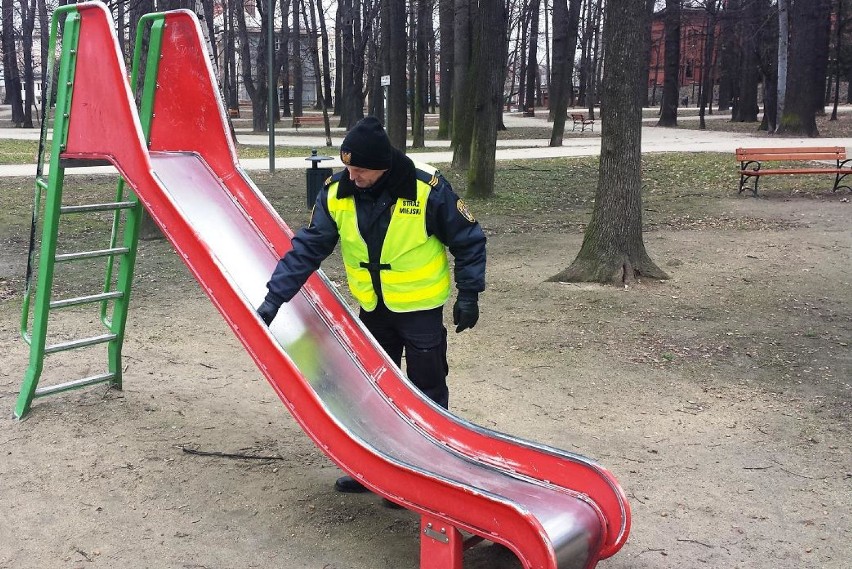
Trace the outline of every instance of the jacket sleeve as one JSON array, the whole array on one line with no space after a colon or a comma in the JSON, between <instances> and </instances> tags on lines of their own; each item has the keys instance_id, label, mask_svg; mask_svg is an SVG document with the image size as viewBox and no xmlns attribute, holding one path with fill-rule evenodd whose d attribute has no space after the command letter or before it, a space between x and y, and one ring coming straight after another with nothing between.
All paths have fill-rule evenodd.
<instances>
[{"instance_id":1,"label":"jacket sleeve","mask_svg":"<svg viewBox=\"0 0 852 569\"><path fill-rule=\"evenodd\" d=\"M319 193L308 227L301 228L292 239L292 248L278 263L267 285L268 291L265 299L277 306L291 300L304 284L310 276L333 251L339 238L338 228L327 211L327 189Z\"/></svg>"},{"instance_id":2,"label":"jacket sleeve","mask_svg":"<svg viewBox=\"0 0 852 569\"><path fill-rule=\"evenodd\" d=\"M485 290L486 246L486 237L480 225L469 212L466 205L453 190L449 183L443 177L439 177L439 182L430 193L427 208L427 232L434 235L447 246L454 259L454 267L456 286L460 293L476 294Z\"/></svg>"}]
</instances>

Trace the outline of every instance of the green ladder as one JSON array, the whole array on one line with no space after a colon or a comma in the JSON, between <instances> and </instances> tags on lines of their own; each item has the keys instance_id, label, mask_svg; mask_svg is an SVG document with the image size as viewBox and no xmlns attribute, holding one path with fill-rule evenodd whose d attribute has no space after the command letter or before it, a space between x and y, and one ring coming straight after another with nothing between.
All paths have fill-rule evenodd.
<instances>
[{"instance_id":1,"label":"green ladder","mask_svg":"<svg viewBox=\"0 0 852 569\"><path fill-rule=\"evenodd\" d=\"M15 417L21 419L28 413L35 398L104 383L115 389L122 389L122 352L137 250L139 229L143 209L138 199L120 177L112 201L79 205L63 205L63 193L66 168L106 164L102 161L62 159L68 134L81 19L73 4L58 8L54 13L48 53L55 53L59 21L62 26L61 52L57 72L53 68L53 58L49 61L48 78L57 73L56 109L53 113L53 128L48 175L44 175L50 104L44 105L37 169L29 254L22 310L21 335L30 348L29 362L14 410ZM56 254L61 216L112 212L109 246L102 249ZM101 344L107 345L106 372L40 387L46 356ZM140 114L146 140L150 128L159 54L162 39L163 17L159 14L150 14L140 19L130 84L136 86L143 39L142 30L151 21L150 40ZM103 287L98 293L59 299L53 297L55 265L99 258L106 259ZM48 344L47 337L49 315L55 310L84 305L99 305L99 319L106 331L98 335ZM38 259L36 263L36 234L43 200L44 202L43 225ZM52 81L48 83L45 101L50 102ZM37 285L32 293L33 272L37 273Z\"/></svg>"}]
</instances>

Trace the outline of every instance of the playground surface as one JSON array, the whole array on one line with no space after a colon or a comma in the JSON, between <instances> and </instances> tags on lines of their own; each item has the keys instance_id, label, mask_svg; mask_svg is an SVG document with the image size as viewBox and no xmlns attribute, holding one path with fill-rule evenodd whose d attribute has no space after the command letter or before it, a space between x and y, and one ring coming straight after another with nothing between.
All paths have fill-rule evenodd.
<instances>
[{"instance_id":1,"label":"playground surface","mask_svg":"<svg viewBox=\"0 0 852 569\"><path fill-rule=\"evenodd\" d=\"M582 241L582 226L565 223L561 213L528 206L506 212L478 203L474 210L489 236L489 289L482 297L482 317L475 330L450 337L451 411L477 424L594 457L618 476L633 506L633 531L624 549L599 567L622 569L670 567L845 568L852 550L852 457L850 451L852 304L848 300L852 251L850 194L825 191L826 180L809 176L795 192L767 191L760 200L736 195L733 159L730 187L720 189L709 207L692 216L666 212L644 235L651 256L673 277L665 283L641 282L627 289L543 282L571 262ZM125 348L125 391L91 389L38 400L25 422L10 419L28 353L17 332L25 260L31 179L0 179L3 210L11 213L0 226L0 409L0 501L8 512L0 522L0 567L262 567L348 569L417 567L419 518L408 511L384 509L377 497L339 495L331 488L339 471L303 434L166 242L143 242ZM306 221L301 173L256 177L286 221L296 228ZM468 569L515 569L519 565L507 551L483 544L465 553ZM672 198L691 204L688 172L674 172ZM338 258L325 265L330 279L344 282ZM84 328L89 323L81 312L75 325ZM188 454L184 449L230 456ZM697 137L685 130L682 145Z\"/></svg>"}]
</instances>

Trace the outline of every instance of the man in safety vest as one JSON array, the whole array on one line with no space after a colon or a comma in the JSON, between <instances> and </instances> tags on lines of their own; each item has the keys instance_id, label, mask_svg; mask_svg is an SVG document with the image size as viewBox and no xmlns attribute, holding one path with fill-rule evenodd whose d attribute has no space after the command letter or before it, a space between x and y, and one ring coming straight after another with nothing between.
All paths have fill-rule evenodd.
<instances>
[{"instance_id":1,"label":"man in safety vest","mask_svg":"<svg viewBox=\"0 0 852 569\"><path fill-rule=\"evenodd\" d=\"M392 147L381 123L374 117L365 117L350 130L340 147L340 155L346 169L328 179L314 206L309 226L298 231L292 240L292 249L279 261L267 285L268 292L257 312L267 325L272 322L282 303L289 301L339 242L351 293L361 306L360 319L399 367L404 350L408 377L424 394L443 407L448 406L446 329L443 324L443 307L451 293L451 275L446 249L454 256L454 274L458 295L452 311L457 333L476 325L479 316L478 295L485 288L486 238L480 226L447 181L433 167L413 161L403 153ZM344 492L363 492L367 488L346 475L335 482L336 490Z\"/></svg>"}]
</instances>

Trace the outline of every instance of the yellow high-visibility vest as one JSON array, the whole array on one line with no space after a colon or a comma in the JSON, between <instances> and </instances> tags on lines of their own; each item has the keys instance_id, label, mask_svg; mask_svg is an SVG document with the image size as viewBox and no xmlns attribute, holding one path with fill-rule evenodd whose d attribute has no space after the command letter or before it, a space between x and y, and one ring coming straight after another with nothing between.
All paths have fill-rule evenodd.
<instances>
[{"instance_id":1,"label":"yellow high-visibility vest","mask_svg":"<svg viewBox=\"0 0 852 569\"><path fill-rule=\"evenodd\" d=\"M394 312L408 312L435 308L443 305L448 299L451 289L449 265L445 247L435 236L428 236L426 229L426 206L431 186L418 179L416 200L398 199L392 212L390 224L383 244L378 268L382 295L385 305ZM337 198L338 182L328 187L328 209L337 226L341 241L341 251L350 290L354 297L365 310L372 311L377 305L378 299L371 276L367 245L359 231L354 196Z\"/></svg>"}]
</instances>

